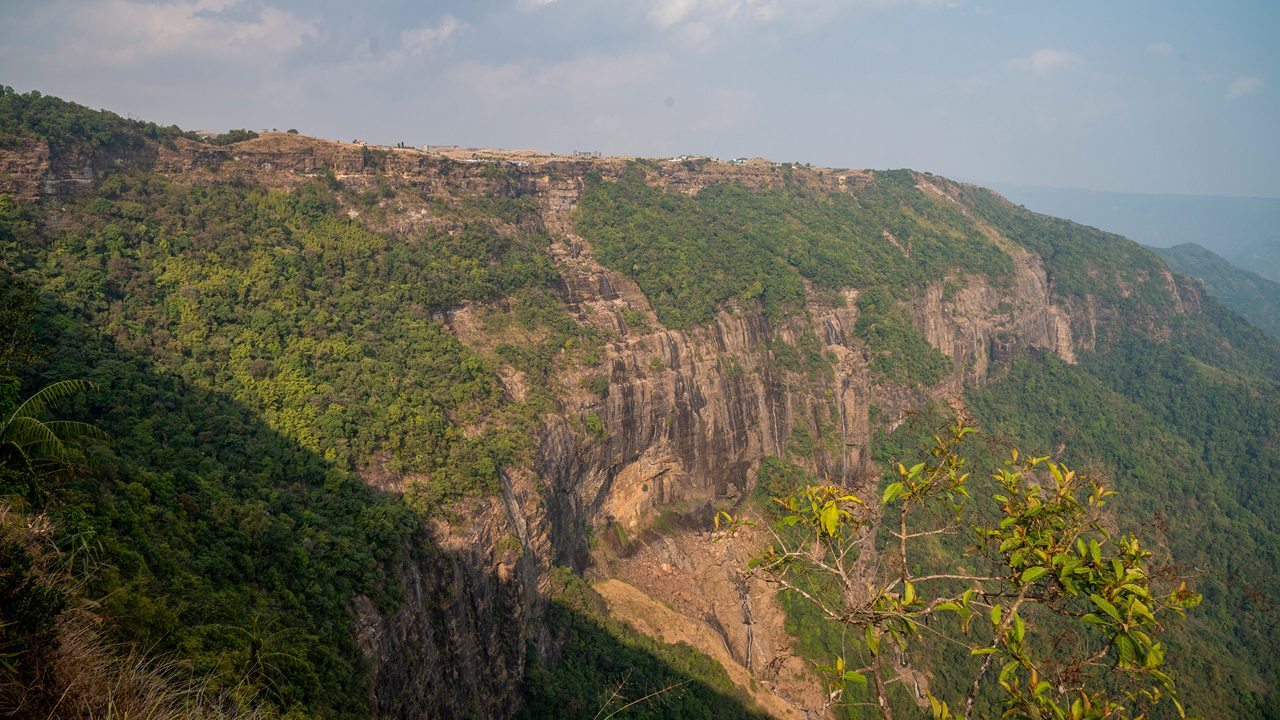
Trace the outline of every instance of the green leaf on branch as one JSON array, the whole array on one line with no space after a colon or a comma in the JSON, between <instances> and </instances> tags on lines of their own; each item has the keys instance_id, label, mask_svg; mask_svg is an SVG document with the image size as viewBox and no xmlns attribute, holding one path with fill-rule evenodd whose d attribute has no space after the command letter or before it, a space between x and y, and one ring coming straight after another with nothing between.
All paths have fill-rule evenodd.
<instances>
[{"instance_id":1,"label":"green leaf on branch","mask_svg":"<svg viewBox=\"0 0 1280 720\"><path fill-rule=\"evenodd\" d=\"M1034 582L1048 573L1048 568L1041 566L1033 566L1022 572L1021 579L1022 584L1028 584Z\"/></svg>"},{"instance_id":2,"label":"green leaf on branch","mask_svg":"<svg viewBox=\"0 0 1280 720\"><path fill-rule=\"evenodd\" d=\"M1110 616L1117 621L1121 621L1121 615L1113 604L1101 596L1093 593L1090 598L1094 605L1105 612Z\"/></svg>"},{"instance_id":3,"label":"green leaf on branch","mask_svg":"<svg viewBox=\"0 0 1280 720\"><path fill-rule=\"evenodd\" d=\"M904 489L904 484L901 482L895 482L887 486L882 496L882 504L887 504L898 498Z\"/></svg>"},{"instance_id":4,"label":"green leaf on branch","mask_svg":"<svg viewBox=\"0 0 1280 720\"><path fill-rule=\"evenodd\" d=\"M868 625L865 630L865 637L868 648L872 655L874 656L878 655L880 646L880 638L874 626Z\"/></svg>"},{"instance_id":5,"label":"green leaf on branch","mask_svg":"<svg viewBox=\"0 0 1280 720\"><path fill-rule=\"evenodd\" d=\"M842 678L846 681L852 681L865 686L867 683L867 679L865 675L856 671L845 671Z\"/></svg>"},{"instance_id":6,"label":"green leaf on branch","mask_svg":"<svg viewBox=\"0 0 1280 720\"><path fill-rule=\"evenodd\" d=\"M838 530L840 511L837 505L833 502L828 502L822 508L819 518L822 530L829 536L834 537Z\"/></svg>"}]
</instances>

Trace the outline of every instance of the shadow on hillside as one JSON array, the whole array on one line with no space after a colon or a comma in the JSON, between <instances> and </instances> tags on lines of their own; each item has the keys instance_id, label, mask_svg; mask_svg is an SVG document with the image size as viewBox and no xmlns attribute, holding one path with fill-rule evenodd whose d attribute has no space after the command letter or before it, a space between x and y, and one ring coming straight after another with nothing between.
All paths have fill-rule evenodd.
<instances>
[{"instance_id":1,"label":"shadow on hillside","mask_svg":"<svg viewBox=\"0 0 1280 720\"><path fill-rule=\"evenodd\" d=\"M666 645L634 631L629 625L603 614L603 602L580 581L551 603L545 616L549 628L563 644L558 661L544 668L531 658L526 708L516 716L522 720L546 718L582 718L586 720L607 717L667 719L695 718L742 719L767 718L741 690L734 686L720 664L685 643Z\"/></svg>"},{"instance_id":2,"label":"shadow on hillside","mask_svg":"<svg viewBox=\"0 0 1280 720\"><path fill-rule=\"evenodd\" d=\"M398 717L507 716L525 694L556 717L595 717L601 706L591 705L620 687L619 699L659 682L678 687L620 713L618 717L750 717L735 699L688 677L690 669L708 673L705 656L630 636L557 601L547 611L556 641L522 628L521 592L496 580L491 558L448 554L435 545L416 517L398 499L370 490L353 472L337 467L269 427L254 411L222 392L204 388L149 359L123 349L109 336L88 326L77 311L46 297L36 329L47 356L23 378L28 391L59 379L84 378L98 383L101 391L60 408L59 416L93 421L112 436L112 449L97 453L91 470L50 490L58 505L85 510L102 560L85 589L101 602L106 638L181 659L196 677L213 677L212 690L248 685L278 703L333 717L369 716ZM370 668L357 647L350 608L354 597L368 596L380 622L376 648L386 648L370 688ZM518 687L526 657L559 657L546 669L535 668L528 689ZM203 380L218 370L187 368Z\"/></svg>"}]
</instances>

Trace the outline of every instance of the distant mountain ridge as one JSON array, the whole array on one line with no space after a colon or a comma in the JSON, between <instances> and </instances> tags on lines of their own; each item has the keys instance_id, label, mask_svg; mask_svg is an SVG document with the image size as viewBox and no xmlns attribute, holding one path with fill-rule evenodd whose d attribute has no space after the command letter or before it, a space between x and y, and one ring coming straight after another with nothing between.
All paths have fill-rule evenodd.
<instances>
[{"instance_id":1,"label":"distant mountain ridge","mask_svg":"<svg viewBox=\"0 0 1280 720\"><path fill-rule=\"evenodd\" d=\"M1158 254L1177 272L1199 278L1211 294L1251 323L1273 337L1280 338L1280 284L1238 267L1211 251L1195 243L1187 243L1168 248L1150 248Z\"/></svg>"},{"instance_id":2,"label":"distant mountain ridge","mask_svg":"<svg viewBox=\"0 0 1280 720\"><path fill-rule=\"evenodd\" d=\"M1105 192L1071 188L1044 188L995 183L986 184L1014 202L1034 211L1066 218L1123 235L1144 244L1164 248L1193 243L1208 249L1239 267L1246 268L1273 282L1280 282L1280 198L1124 193Z\"/></svg>"}]
</instances>

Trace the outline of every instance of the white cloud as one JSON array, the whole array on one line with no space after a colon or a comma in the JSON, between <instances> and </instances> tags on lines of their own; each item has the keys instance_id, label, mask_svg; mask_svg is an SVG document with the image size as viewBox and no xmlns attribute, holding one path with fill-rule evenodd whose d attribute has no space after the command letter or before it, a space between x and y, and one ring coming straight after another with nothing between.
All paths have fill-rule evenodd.
<instances>
[{"instance_id":1,"label":"white cloud","mask_svg":"<svg viewBox=\"0 0 1280 720\"><path fill-rule=\"evenodd\" d=\"M1169 56L1173 54L1174 50L1173 45L1167 42L1156 42L1147 46L1146 50L1148 54L1159 56Z\"/></svg>"},{"instance_id":2,"label":"white cloud","mask_svg":"<svg viewBox=\"0 0 1280 720\"><path fill-rule=\"evenodd\" d=\"M656 0L650 14L651 20L664 29L684 23L722 23L746 19L750 20L767 21L777 16L780 4L777 0Z\"/></svg>"},{"instance_id":3,"label":"white cloud","mask_svg":"<svg viewBox=\"0 0 1280 720\"><path fill-rule=\"evenodd\" d=\"M156 4L126 0L98 0L73 10L58 27L59 41L47 57L51 64L64 67L99 67L132 68L161 59L183 57L214 61L259 63L277 61L298 48L316 30L312 24L287 11L263 5L254 13L221 13L233 7L231 0L178 0Z\"/></svg>"},{"instance_id":4,"label":"white cloud","mask_svg":"<svg viewBox=\"0 0 1280 720\"><path fill-rule=\"evenodd\" d=\"M836 12L843 6L841 0L650 0L648 16L650 23L689 46L701 46L723 31L736 27L740 28L785 20L799 22L803 18ZM863 0L863 2L882 2L886 0ZM903 0L888 0L895 3Z\"/></svg>"},{"instance_id":5,"label":"white cloud","mask_svg":"<svg viewBox=\"0 0 1280 720\"><path fill-rule=\"evenodd\" d=\"M461 31L467 27L451 15L445 15L438 25L433 26L429 25L402 31L400 36L402 51L414 57L419 57L429 53L446 44Z\"/></svg>"},{"instance_id":6,"label":"white cloud","mask_svg":"<svg viewBox=\"0 0 1280 720\"><path fill-rule=\"evenodd\" d=\"M559 0L517 0L516 5L521 11L534 11L554 4Z\"/></svg>"},{"instance_id":7,"label":"white cloud","mask_svg":"<svg viewBox=\"0 0 1280 720\"><path fill-rule=\"evenodd\" d=\"M1014 70L1041 75L1079 65L1084 61L1083 57L1073 52L1047 48L1042 48L1026 56L1013 59L1007 62L1008 67Z\"/></svg>"},{"instance_id":8,"label":"white cloud","mask_svg":"<svg viewBox=\"0 0 1280 720\"><path fill-rule=\"evenodd\" d=\"M1242 76L1231 82L1228 89L1228 99L1235 99L1260 92L1265 85L1265 81L1261 78L1253 76Z\"/></svg>"}]
</instances>

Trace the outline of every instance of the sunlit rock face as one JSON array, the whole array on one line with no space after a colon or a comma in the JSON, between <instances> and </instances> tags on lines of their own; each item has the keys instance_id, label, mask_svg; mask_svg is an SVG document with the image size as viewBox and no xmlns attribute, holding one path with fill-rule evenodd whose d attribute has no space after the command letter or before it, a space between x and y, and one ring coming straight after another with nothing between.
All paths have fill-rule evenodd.
<instances>
[{"instance_id":1,"label":"sunlit rock face","mask_svg":"<svg viewBox=\"0 0 1280 720\"><path fill-rule=\"evenodd\" d=\"M895 385L873 375L865 345L855 336L859 291L811 292L804 311L775 322L750 303L724 309L707 325L681 331L663 328L646 296L630 278L599 263L589 241L574 234L574 214L588 173L615 179L627 165L624 160L560 158L540 155L375 149L279 133L220 148L181 139L125 156L57 155L41 144L0 149L1 191L27 196L57 196L113 167L126 166L193 180L250 181L285 190L328 176L359 192L387 183L396 188L395 199L377 202L373 230L407 234L456 221L438 212L440 201L491 197L520 198L536 209L503 231L546 232L558 277L554 289L574 319L608 337L598 364L557 367L553 380L555 410L544 417L528 467L506 469L501 495L477 499L446 518L423 523L421 543L396 570L405 595L396 609L380 613L367 598L353 597L353 633L370 666L370 700L377 717L505 717L516 707L530 649L545 662L556 658L556 645L539 624L547 571L558 563L598 575L620 575L676 608L713 624L735 661L752 673L771 664L780 621L775 611L743 601L740 577L728 572L697 598L671 596L632 562L647 563L678 580L664 586L698 590L697 573L727 562L724 548L702 551L684 535L677 544L648 547L611 565L593 556L592 535L615 525L639 538L661 511L694 515L714 503L732 504L752 490L758 465L768 456L787 456L819 476L867 490L877 475L870 458L873 406L890 428L930 398L956 404L965 384L987 382L1009 359L1026 350L1055 353L1068 362L1093 345L1105 314L1088 303L1062 305L1040 258L974 217L976 226L1012 259L1013 277L999 285L974 277L944 277L910 289L910 319L931 345L952 361L953 372L931 388ZM652 178L669 189L690 193L715 183L732 182L753 188L776 187L781 178L771 165L711 163L695 167L671 163ZM829 366L821 372L790 371L777 362L773 347L816 337ZM481 318L487 307L471 303L438 318L467 345L493 343ZM870 181L864 172L799 170L816 186L837 193ZM917 189L968 210L953 183L919 175ZM1166 278L1178 312L1199 308L1197 289ZM498 368L506 392L517 399L527 392L527 380L511 368ZM398 492L401 480L369 467L365 475L379 490ZM910 246L886 231L885 241L909 254ZM803 453L789 453L799 436L813 440ZM371 211L353 206L342 210L363 220ZM603 387L587 388L591 376L604 376Z\"/></svg>"}]
</instances>

